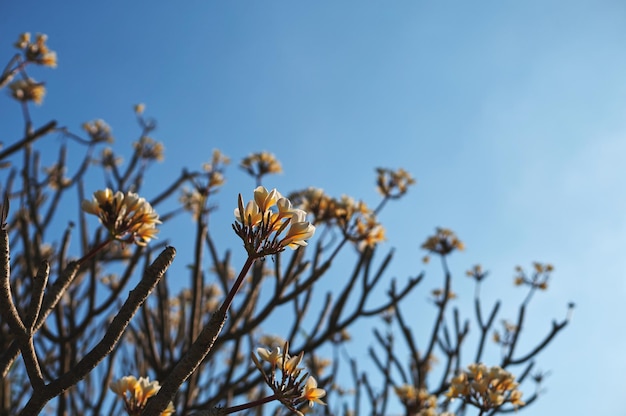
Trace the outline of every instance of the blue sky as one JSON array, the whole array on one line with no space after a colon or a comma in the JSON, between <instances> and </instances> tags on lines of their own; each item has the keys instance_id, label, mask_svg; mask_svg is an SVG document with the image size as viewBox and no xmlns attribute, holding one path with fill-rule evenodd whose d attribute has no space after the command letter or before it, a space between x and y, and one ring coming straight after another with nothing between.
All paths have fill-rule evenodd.
<instances>
[{"instance_id":1,"label":"blue sky","mask_svg":"<svg viewBox=\"0 0 626 416\"><path fill-rule=\"evenodd\" d=\"M540 367L553 372L546 382L547 393L528 414L620 414L624 387L626 337L620 323L626 312L625 199L623 189L626 148L626 55L622 52L626 39L626 5L620 1L321 1L63 2L6 2L0 14L0 55L8 59L18 34L25 31L48 33L50 47L60 55L57 70L33 71L31 75L48 83L44 105L33 112L36 122L55 118L75 130L85 121L103 117L113 128L120 149L137 137L132 105L141 101L160 124L155 136L166 144L166 160L148 186L158 190L158 176L174 177L183 166L200 166L217 147L236 161L252 151L270 150L281 160L285 173L266 185L284 190L315 185L336 196L347 193L375 203L374 167L405 167L419 180L408 198L387 208L381 217L389 232L384 248L396 248L393 276L415 275L421 270L419 245L435 226L451 227L465 242L468 250L454 259L461 298L473 294L462 272L477 262L492 271L484 291L486 299L505 298L512 304L523 297L511 287L513 266L539 260L553 263L557 267L548 291L534 300L528 337L542 337L553 318L562 319L569 301L577 302L573 322L539 359ZM227 235L232 211L227 199L252 190L253 184L232 167L221 201ZM0 108L3 139L19 136L19 107L2 98ZM184 245L186 236L171 235L172 245ZM426 289L437 286L435 276L424 283ZM426 266L429 274L437 275L435 266Z\"/></svg>"}]
</instances>

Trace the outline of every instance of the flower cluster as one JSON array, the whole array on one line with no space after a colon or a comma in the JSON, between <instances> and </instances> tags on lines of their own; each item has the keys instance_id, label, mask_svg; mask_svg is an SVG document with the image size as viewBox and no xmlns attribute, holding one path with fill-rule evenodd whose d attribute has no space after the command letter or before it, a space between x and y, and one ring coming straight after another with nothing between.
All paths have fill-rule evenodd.
<instances>
[{"instance_id":1,"label":"flower cluster","mask_svg":"<svg viewBox=\"0 0 626 416\"><path fill-rule=\"evenodd\" d=\"M466 403L474 406L484 411L498 408L508 402L516 408L525 404L521 399L522 393L518 388L518 384L512 374L498 366L488 367L481 363L479 364L475 363L469 365L467 370L460 373L452 379L450 387L445 395L451 399L460 398Z\"/></svg>"},{"instance_id":2,"label":"flower cluster","mask_svg":"<svg viewBox=\"0 0 626 416\"><path fill-rule=\"evenodd\" d=\"M391 169L383 168L377 168L377 178L376 182L378 191L384 196L388 198L395 199L402 197L408 191L408 187L415 184L415 180L408 172L401 168L395 171Z\"/></svg>"},{"instance_id":3,"label":"flower cluster","mask_svg":"<svg viewBox=\"0 0 626 416\"><path fill-rule=\"evenodd\" d=\"M299 209L293 208L290 200L284 197L275 189L269 191L260 185L254 191L254 199L248 202L244 208L243 197L239 195L238 207L234 211L236 222L232 225L236 233L243 241L246 250L250 256L261 257L278 253L288 247L293 249L307 245L306 240L312 237L316 227L306 220L306 211Z\"/></svg>"},{"instance_id":4,"label":"flower cluster","mask_svg":"<svg viewBox=\"0 0 626 416\"><path fill-rule=\"evenodd\" d=\"M315 222L338 226L349 240L355 242L362 248L366 246L371 247L385 240L385 229L377 220L375 213L362 201L357 201L350 197L345 195L338 199L325 194L323 190L311 187L304 190L291 194L290 197L298 207L312 214Z\"/></svg>"},{"instance_id":5,"label":"flower cluster","mask_svg":"<svg viewBox=\"0 0 626 416\"><path fill-rule=\"evenodd\" d=\"M141 377L138 379L133 376L126 376L112 383L109 386L112 391L123 399L126 411L129 416L137 416L141 415L149 398L157 394L160 389L160 385L157 380L150 382L148 377ZM175 411L172 401L165 410L159 416L171 416Z\"/></svg>"},{"instance_id":6,"label":"flower cluster","mask_svg":"<svg viewBox=\"0 0 626 416\"><path fill-rule=\"evenodd\" d=\"M464 245L457 237L454 232L448 229L438 227L435 234L427 238L427 240L422 244L422 248L431 252L444 256L449 254L455 250L464 250Z\"/></svg>"},{"instance_id":7,"label":"flower cluster","mask_svg":"<svg viewBox=\"0 0 626 416\"><path fill-rule=\"evenodd\" d=\"M537 262L533 262L533 270L531 274L527 274L520 265L515 267L516 275L514 278L514 284L517 286L528 285L534 288L537 288L542 290L546 290L548 286L548 282L550 274L555 268L550 264L545 264Z\"/></svg>"},{"instance_id":8,"label":"flower cluster","mask_svg":"<svg viewBox=\"0 0 626 416\"><path fill-rule=\"evenodd\" d=\"M57 66L57 59L56 52L49 50L46 44L47 39L47 35L43 34L37 34L34 42L32 42L30 33L26 32L21 34L14 46L23 51L24 57L27 62L32 62L37 64L54 68Z\"/></svg>"},{"instance_id":9,"label":"flower cluster","mask_svg":"<svg viewBox=\"0 0 626 416\"><path fill-rule=\"evenodd\" d=\"M394 386L394 392L407 409L407 414L410 414L418 416L454 416L454 414L450 412L439 413L437 410L437 396L429 393L426 389L422 388L418 389L408 383L400 386Z\"/></svg>"},{"instance_id":10,"label":"flower cluster","mask_svg":"<svg viewBox=\"0 0 626 416\"><path fill-rule=\"evenodd\" d=\"M183 205L183 209L192 213L194 219L198 220L201 215L209 211L209 207L207 207L207 201L210 194L218 193L220 187L224 185L225 181L223 173L225 166L230 163L230 159L218 150L214 148L211 160L202 165L204 173L202 177L206 178L206 181L201 181L194 178L192 188L184 188L181 193L179 200Z\"/></svg>"},{"instance_id":11,"label":"flower cluster","mask_svg":"<svg viewBox=\"0 0 626 416\"><path fill-rule=\"evenodd\" d=\"M211 161L203 164L203 170L207 173L208 179L208 188L212 190L217 188L223 185L225 181L223 175L224 167L230 163L230 158L226 156L218 149L214 149L212 155Z\"/></svg>"},{"instance_id":12,"label":"flower cluster","mask_svg":"<svg viewBox=\"0 0 626 416\"><path fill-rule=\"evenodd\" d=\"M290 410L295 413L301 415L304 406L313 407L315 404L326 405L321 399L326 395L326 391L318 386L315 378L308 375L300 365L304 356L303 352L295 356L290 356L288 352L288 344L285 344L283 353L279 347L269 350L265 348L257 348L258 357L253 353L251 357L256 366L262 374L266 383L273 391L276 399L278 400ZM269 371L263 366L262 361L270 364Z\"/></svg>"},{"instance_id":13,"label":"flower cluster","mask_svg":"<svg viewBox=\"0 0 626 416\"><path fill-rule=\"evenodd\" d=\"M478 264L474 266L473 265L472 269L466 271L466 275L474 279L478 282L479 282L486 278L488 274L488 272L484 270L480 264Z\"/></svg>"},{"instance_id":14,"label":"flower cluster","mask_svg":"<svg viewBox=\"0 0 626 416\"><path fill-rule=\"evenodd\" d=\"M131 192L123 193L119 191L114 193L110 188L95 192L92 201L86 200L82 201L82 209L86 212L98 216L99 220L108 231L113 239L136 243L141 246L145 246L157 233L156 225L161 223L157 214L146 200Z\"/></svg>"},{"instance_id":15,"label":"flower cluster","mask_svg":"<svg viewBox=\"0 0 626 416\"><path fill-rule=\"evenodd\" d=\"M111 129L109 125L101 119L97 119L92 121L83 123L82 127L89 136L94 143L104 142L111 143L115 140L111 134Z\"/></svg>"},{"instance_id":16,"label":"flower cluster","mask_svg":"<svg viewBox=\"0 0 626 416\"><path fill-rule=\"evenodd\" d=\"M37 104L41 104L46 91L43 83L37 82L28 76L28 78L17 80L13 82L8 86L11 91L11 95L17 100L23 102L32 101Z\"/></svg>"},{"instance_id":17,"label":"flower cluster","mask_svg":"<svg viewBox=\"0 0 626 416\"><path fill-rule=\"evenodd\" d=\"M47 181L48 185L51 189L56 190L62 189L71 185L72 181L64 175L66 172L68 167L58 164L51 165L53 166L43 168L44 172L47 176Z\"/></svg>"},{"instance_id":18,"label":"flower cluster","mask_svg":"<svg viewBox=\"0 0 626 416\"><path fill-rule=\"evenodd\" d=\"M518 327L510 322L506 320L501 320L502 328L502 333L498 331L494 331L493 337L493 341L503 347L507 347L513 344L513 342L518 331Z\"/></svg>"},{"instance_id":19,"label":"flower cluster","mask_svg":"<svg viewBox=\"0 0 626 416\"><path fill-rule=\"evenodd\" d=\"M139 141L133 142L133 147L138 157L142 159L149 160L163 161L164 157L164 147L162 143L155 140L147 136L142 136Z\"/></svg>"},{"instance_id":20,"label":"flower cluster","mask_svg":"<svg viewBox=\"0 0 626 416\"><path fill-rule=\"evenodd\" d=\"M252 176L258 179L267 174L273 174L282 173L282 166L276 157L271 153L265 151L253 153L243 159L239 166Z\"/></svg>"}]
</instances>

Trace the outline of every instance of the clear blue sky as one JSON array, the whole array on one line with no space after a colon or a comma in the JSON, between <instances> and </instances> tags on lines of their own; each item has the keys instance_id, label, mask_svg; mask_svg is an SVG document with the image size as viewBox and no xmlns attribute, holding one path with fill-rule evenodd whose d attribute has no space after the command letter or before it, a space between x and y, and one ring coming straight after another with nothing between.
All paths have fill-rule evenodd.
<instances>
[{"instance_id":1,"label":"clear blue sky","mask_svg":"<svg viewBox=\"0 0 626 416\"><path fill-rule=\"evenodd\" d=\"M553 318L561 319L570 300L577 304L573 322L539 359L539 367L553 372L546 382L547 394L525 414L623 414L626 333L623 329L626 288L626 199L624 191L626 143L626 4L621 1L369 1L318 1L215 1L5 2L0 9L0 56L9 59L16 36L23 31L48 33L50 47L59 53L58 69L32 72L34 78L47 80L48 94L33 118L41 123L53 117L77 131L82 122L102 117L113 127L119 148L137 137L131 105L142 101L160 124L155 136L166 145L166 162L152 174L173 177L184 166L200 166L217 146L236 161L252 151L271 150L282 161L285 173L266 185L288 190L313 184L336 196L346 193L375 202L374 171L375 166L404 167L419 180L409 197L386 210L382 218L388 229L386 248L396 247L395 276L415 275L421 270L419 245L435 226L453 227L468 247L454 262L461 298L473 295L462 272L478 261L492 272L484 292L487 299L521 300L522 294L512 288L513 266L539 260L553 263L557 267L548 291L534 300L528 338L543 336ZM229 222L237 192L250 192L253 186L233 165L220 203ZM19 108L0 99L1 141L17 136ZM436 286L436 267L426 267L433 277L424 284L427 290ZM183 245L187 236L170 235L173 246Z\"/></svg>"}]
</instances>

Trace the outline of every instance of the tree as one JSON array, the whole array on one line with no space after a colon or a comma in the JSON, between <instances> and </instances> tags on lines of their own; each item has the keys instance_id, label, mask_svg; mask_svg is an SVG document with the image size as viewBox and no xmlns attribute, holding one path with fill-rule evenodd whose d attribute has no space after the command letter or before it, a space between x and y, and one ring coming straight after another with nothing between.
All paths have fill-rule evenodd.
<instances>
[{"instance_id":1,"label":"tree","mask_svg":"<svg viewBox=\"0 0 626 416\"><path fill-rule=\"evenodd\" d=\"M519 342L532 294L546 289L553 267L535 262L529 272L518 266L514 282L528 291L514 323L504 322L502 331L494 331L501 302L485 310L478 291L488 273L477 265L466 273L477 282L474 313L480 338L469 362L461 361L471 322L451 305L453 280L447 259L464 245L450 229L438 228L421 247L442 262L443 287L432 292L436 315L429 338L419 341L403 310L425 274L408 278L401 284L385 277L394 252L380 253L378 245L384 238L384 228L377 218L388 202L401 199L415 181L404 169L377 168L376 185L382 197L376 208L349 197L336 198L312 187L284 194L263 187L264 178L281 170L280 162L269 152L251 153L239 165L257 184L248 203L240 193L233 221L233 232L241 239L246 260L238 266L231 250L221 248L209 226L217 194L224 181L230 159L217 150L200 171L186 168L149 200L141 196L150 165L163 160L163 145L150 137L157 123L144 115L144 105L134 107L140 131L126 165L112 146L111 128L102 119L84 123L82 133L73 132L54 120L39 126L31 119L30 106L42 104L46 88L26 72L34 65L56 67L56 53L48 49L46 36L22 34L15 45L19 52L11 59L0 77L0 87L6 87L24 112L24 135L0 152L3 176L1 285L0 368L2 372L0 414L36 415L45 410L54 414L119 414L122 408L130 415L209 414L282 412L340 414L388 414L391 400L401 403L406 415L496 414L524 408L536 400L540 388L523 399L519 383L531 380L540 385L544 374L532 372L535 358L570 321L554 322L552 330L530 350L520 351ZM189 285L173 294L166 277L178 253L161 238L155 241L160 226L188 214L194 219L194 251L182 254L188 266ZM351 326L373 315L383 317L383 328L375 324L370 348L371 364L359 363L345 352ZM337 260L353 262L352 272L321 299L315 290L323 279L331 278ZM54 133L63 135L54 164L42 166L41 139ZM490 333L502 350L501 361L488 365L482 362ZM274 337L264 331L280 313L283 333ZM340 384L336 376L341 366L350 370L353 385ZM386 284L386 300L372 302L372 293ZM399 357L397 337L410 352L408 361ZM96 186L93 171L103 171L105 182ZM69 146L84 155L68 161ZM332 350L333 360L321 358Z\"/></svg>"}]
</instances>

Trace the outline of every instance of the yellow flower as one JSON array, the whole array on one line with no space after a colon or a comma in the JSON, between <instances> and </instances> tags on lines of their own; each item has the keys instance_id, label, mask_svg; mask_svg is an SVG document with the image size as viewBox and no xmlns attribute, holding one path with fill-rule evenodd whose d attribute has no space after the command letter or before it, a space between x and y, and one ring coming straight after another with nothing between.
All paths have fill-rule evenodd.
<instances>
[{"instance_id":1,"label":"yellow flower","mask_svg":"<svg viewBox=\"0 0 626 416\"><path fill-rule=\"evenodd\" d=\"M106 142L111 143L115 140L111 134L111 129L107 123L100 119L89 122L83 123L82 127L89 135L93 142Z\"/></svg>"},{"instance_id":2,"label":"yellow flower","mask_svg":"<svg viewBox=\"0 0 626 416\"><path fill-rule=\"evenodd\" d=\"M451 230L437 227L435 235L431 236L422 244L422 248L434 253L445 255L449 254L455 250L464 250L464 245Z\"/></svg>"},{"instance_id":3,"label":"yellow flower","mask_svg":"<svg viewBox=\"0 0 626 416\"><path fill-rule=\"evenodd\" d=\"M145 105L143 103L139 103L134 106L134 112L138 115L139 115L143 113L145 109Z\"/></svg>"},{"instance_id":4,"label":"yellow flower","mask_svg":"<svg viewBox=\"0 0 626 416\"><path fill-rule=\"evenodd\" d=\"M26 32L19 35L18 41L13 45L18 49L23 49L27 47L30 42L31 38L30 32Z\"/></svg>"},{"instance_id":5,"label":"yellow flower","mask_svg":"<svg viewBox=\"0 0 626 416\"><path fill-rule=\"evenodd\" d=\"M325 403L320 399L326 395L325 389L318 388L317 381L311 376L307 379L301 398L308 402L309 407L313 407L314 404L317 403L321 405L325 405Z\"/></svg>"},{"instance_id":6,"label":"yellow flower","mask_svg":"<svg viewBox=\"0 0 626 416\"><path fill-rule=\"evenodd\" d=\"M313 236L315 231L315 226L309 222L304 220L305 215L304 211L300 211L293 216L286 236L279 242L282 247L288 247L292 249L296 249L300 246L305 246L309 243L305 241Z\"/></svg>"},{"instance_id":7,"label":"yellow flower","mask_svg":"<svg viewBox=\"0 0 626 416\"><path fill-rule=\"evenodd\" d=\"M244 158L240 165L240 167L247 171L251 175L257 178L259 178L266 174L279 173L283 171L280 163L274 155L268 152L262 151L263 152L254 153Z\"/></svg>"},{"instance_id":8,"label":"yellow flower","mask_svg":"<svg viewBox=\"0 0 626 416\"><path fill-rule=\"evenodd\" d=\"M244 246L250 255L261 256L275 254L289 247L293 249L307 245L306 239L312 237L316 227L306 220L306 212L299 209L293 209L290 201L282 196L276 189L269 191L260 185L254 191L254 199L248 202L244 208L243 197L239 195L238 207L234 211L236 222L233 227L238 236L244 241ZM281 236L286 229L285 235Z\"/></svg>"},{"instance_id":9,"label":"yellow flower","mask_svg":"<svg viewBox=\"0 0 626 416\"><path fill-rule=\"evenodd\" d=\"M276 202L283 196L275 189L268 191L264 186L259 186L253 192L255 201L260 211L263 212L267 211L276 204Z\"/></svg>"},{"instance_id":10,"label":"yellow flower","mask_svg":"<svg viewBox=\"0 0 626 416\"><path fill-rule=\"evenodd\" d=\"M273 366L278 366L282 364L283 359L283 355L280 351L280 347L276 347L272 350L268 350L264 348L257 348L257 352L261 360L268 362Z\"/></svg>"},{"instance_id":11,"label":"yellow flower","mask_svg":"<svg viewBox=\"0 0 626 416\"><path fill-rule=\"evenodd\" d=\"M57 68L57 57L56 52L51 51L41 55L37 62L41 65L46 66L53 68Z\"/></svg>"},{"instance_id":12,"label":"yellow flower","mask_svg":"<svg viewBox=\"0 0 626 416\"><path fill-rule=\"evenodd\" d=\"M412 385L406 384L401 385L403 386L394 386L394 390L399 399L403 402L413 401L417 399L418 396L416 388Z\"/></svg>"},{"instance_id":13,"label":"yellow flower","mask_svg":"<svg viewBox=\"0 0 626 416\"><path fill-rule=\"evenodd\" d=\"M136 152L137 156L143 159L150 160L162 161L164 158L164 148L163 144L147 136L142 136L139 141L133 143L133 146Z\"/></svg>"},{"instance_id":14,"label":"yellow flower","mask_svg":"<svg viewBox=\"0 0 626 416\"><path fill-rule=\"evenodd\" d=\"M37 104L41 104L46 91L43 83L39 83L31 78L27 78L14 81L9 85L12 95L16 100L24 102L31 101L35 102Z\"/></svg>"},{"instance_id":15,"label":"yellow flower","mask_svg":"<svg viewBox=\"0 0 626 416\"><path fill-rule=\"evenodd\" d=\"M409 186L414 184L415 180L408 172L401 168L395 171L390 169L382 168L377 168L377 188L380 193L386 197L393 198L398 198L406 193Z\"/></svg>"},{"instance_id":16,"label":"yellow flower","mask_svg":"<svg viewBox=\"0 0 626 416\"><path fill-rule=\"evenodd\" d=\"M289 357L290 356L285 356L285 360L286 359L283 363L283 367L282 369L287 373L295 373L299 370L301 370L297 367L299 366L303 358L305 352L301 352L301 353L295 356Z\"/></svg>"},{"instance_id":17,"label":"yellow flower","mask_svg":"<svg viewBox=\"0 0 626 416\"><path fill-rule=\"evenodd\" d=\"M160 389L160 385L157 380L150 382L148 377L141 377L138 379L133 376L126 376L110 384L109 388L123 399L126 409L129 414L140 414L145 407L148 399L158 393ZM159 416L169 416L173 414L175 410L172 402L170 402L167 407Z\"/></svg>"},{"instance_id":18,"label":"yellow flower","mask_svg":"<svg viewBox=\"0 0 626 416\"><path fill-rule=\"evenodd\" d=\"M123 193L118 190L115 194L110 188L95 192L92 201L84 200L80 206L86 212L98 216L100 221L114 239L121 240L127 239L141 246L146 245L158 232L156 225L161 223L157 214L146 200L131 192Z\"/></svg>"}]
</instances>

